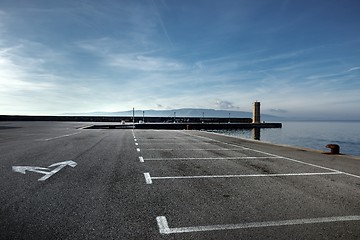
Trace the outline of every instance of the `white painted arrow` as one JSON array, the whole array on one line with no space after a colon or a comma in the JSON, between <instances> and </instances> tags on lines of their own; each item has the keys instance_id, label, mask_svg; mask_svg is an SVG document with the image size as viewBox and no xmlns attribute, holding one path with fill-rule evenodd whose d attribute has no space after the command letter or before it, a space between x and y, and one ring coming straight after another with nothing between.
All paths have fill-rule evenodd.
<instances>
[{"instance_id":1,"label":"white painted arrow","mask_svg":"<svg viewBox=\"0 0 360 240\"><path fill-rule=\"evenodd\" d=\"M67 161L55 163L49 166L50 167L58 166L63 165L65 166L68 165L72 167L78 166L77 165L77 163L71 160Z\"/></svg>"},{"instance_id":2,"label":"white painted arrow","mask_svg":"<svg viewBox=\"0 0 360 240\"><path fill-rule=\"evenodd\" d=\"M18 172L24 174L27 172L25 171L38 172L36 173L48 174L48 172L42 171L40 170L50 170L47 168L40 167L26 166L13 166L12 168L14 172Z\"/></svg>"},{"instance_id":3,"label":"white painted arrow","mask_svg":"<svg viewBox=\"0 0 360 240\"><path fill-rule=\"evenodd\" d=\"M13 166L12 168L14 172L18 172L24 174L28 171L44 174L44 176L37 180L40 181L44 181L51 177L53 175L58 172L63 168L68 165L72 167L78 166L77 165L77 163L71 160L69 161L67 161L55 163L51 165L47 168L30 166ZM58 167L49 172L42 170L50 170L49 168L54 167L56 166Z\"/></svg>"}]
</instances>

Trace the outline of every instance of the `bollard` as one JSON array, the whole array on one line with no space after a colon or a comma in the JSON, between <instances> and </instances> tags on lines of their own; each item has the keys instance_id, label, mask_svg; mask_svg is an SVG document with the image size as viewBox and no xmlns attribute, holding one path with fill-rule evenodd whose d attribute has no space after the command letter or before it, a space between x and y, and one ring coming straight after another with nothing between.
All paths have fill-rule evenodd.
<instances>
[{"instance_id":1,"label":"bollard","mask_svg":"<svg viewBox=\"0 0 360 240\"><path fill-rule=\"evenodd\" d=\"M335 144L328 144L327 143L326 148L330 148L330 153L328 154L340 154L340 149L339 145Z\"/></svg>"}]
</instances>

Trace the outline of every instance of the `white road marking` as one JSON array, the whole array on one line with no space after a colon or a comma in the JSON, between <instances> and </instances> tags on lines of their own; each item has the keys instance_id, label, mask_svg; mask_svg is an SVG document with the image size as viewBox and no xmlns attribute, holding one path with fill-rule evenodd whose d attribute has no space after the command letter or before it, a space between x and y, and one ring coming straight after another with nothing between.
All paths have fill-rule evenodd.
<instances>
[{"instance_id":1,"label":"white road marking","mask_svg":"<svg viewBox=\"0 0 360 240\"><path fill-rule=\"evenodd\" d=\"M136 152L140 152L140 148L135 149L138 151Z\"/></svg>"},{"instance_id":2,"label":"white road marking","mask_svg":"<svg viewBox=\"0 0 360 240\"><path fill-rule=\"evenodd\" d=\"M136 141L135 144L137 147L139 145Z\"/></svg>"},{"instance_id":3,"label":"white road marking","mask_svg":"<svg viewBox=\"0 0 360 240\"><path fill-rule=\"evenodd\" d=\"M144 149L142 150L151 151L210 151L208 150L215 151L237 151L240 149L225 149L227 148L221 149L205 149L201 148L197 149L171 149L167 148L169 149Z\"/></svg>"},{"instance_id":4,"label":"white road marking","mask_svg":"<svg viewBox=\"0 0 360 240\"><path fill-rule=\"evenodd\" d=\"M45 175L37 180L40 181L44 181L46 180L58 172L63 168L68 165L74 168L76 165L77 167L77 163L71 160L69 161L67 161L55 163L51 165L47 168L40 167L26 166L13 166L12 168L14 172L18 172L24 174L28 171L44 174ZM49 168L54 167L56 166L58 167L49 172L43 171L41 170L49 170Z\"/></svg>"},{"instance_id":5,"label":"white road marking","mask_svg":"<svg viewBox=\"0 0 360 240\"><path fill-rule=\"evenodd\" d=\"M140 162L144 162L144 160L142 156L139 157Z\"/></svg>"},{"instance_id":6,"label":"white road marking","mask_svg":"<svg viewBox=\"0 0 360 240\"><path fill-rule=\"evenodd\" d=\"M305 162L282 156L274 154L269 153L262 151L249 148L240 146L235 144L223 142L213 139L206 137L195 135L190 134L182 132L180 133L191 136L195 136L199 138L201 138L228 145L232 146L239 147L243 148L244 150L248 150L259 153L265 154L270 156L277 157L302 164L319 168L326 170L337 172L341 173L345 175L357 178L360 178L360 176L341 171L334 169L325 167L318 165Z\"/></svg>"},{"instance_id":7,"label":"white road marking","mask_svg":"<svg viewBox=\"0 0 360 240\"><path fill-rule=\"evenodd\" d=\"M360 176L348 173L334 169L326 167L321 166L314 164L309 163L298 160L292 159L293 158L284 157L274 154L267 153L262 151L251 149L249 149L255 152L261 153L276 157L280 157L280 158L288 160L294 162L299 163L310 166L326 170L338 172L343 174L346 175L358 178L360 178Z\"/></svg>"},{"instance_id":8,"label":"white road marking","mask_svg":"<svg viewBox=\"0 0 360 240\"><path fill-rule=\"evenodd\" d=\"M51 138L44 139L40 139L37 141L48 141L61 138L67 137L79 134L82 132L78 132L76 133L68 134L55 137Z\"/></svg>"},{"instance_id":9,"label":"white road marking","mask_svg":"<svg viewBox=\"0 0 360 240\"><path fill-rule=\"evenodd\" d=\"M163 141L167 140L165 141L180 139L178 138L141 138L141 140L148 141L160 140L159 141L165 140ZM154 131L156 130L151 130ZM182 139L184 138L179 138Z\"/></svg>"},{"instance_id":10,"label":"white road marking","mask_svg":"<svg viewBox=\"0 0 360 240\"><path fill-rule=\"evenodd\" d=\"M134 141L137 142L137 140L138 139L134 138Z\"/></svg>"},{"instance_id":11,"label":"white road marking","mask_svg":"<svg viewBox=\"0 0 360 240\"><path fill-rule=\"evenodd\" d=\"M345 175L351 176L356 178L360 178L360 176L348 173L344 172L341 172Z\"/></svg>"},{"instance_id":12,"label":"white road marking","mask_svg":"<svg viewBox=\"0 0 360 240\"><path fill-rule=\"evenodd\" d=\"M14 172L23 173L21 174L26 174L26 171L28 171L44 174L48 174L50 173L42 170L50 170L50 169L42 167L26 166L13 166L12 169Z\"/></svg>"},{"instance_id":13,"label":"white road marking","mask_svg":"<svg viewBox=\"0 0 360 240\"><path fill-rule=\"evenodd\" d=\"M255 159L280 159L277 157L194 157L192 158L146 158L147 161L155 161L178 160L238 160Z\"/></svg>"},{"instance_id":14,"label":"white road marking","mask_svg":"<svg viewBox=\"0 0 360 240\"><path fill-rule=\"evenodd\" d=\"M64 161L66 162L61 162L53 164L48 167L50 167L59 166L53 170L48 174L43 176L42 178L38 179L38 181L44 181L51 177L53 175L58 172L63 168L68 165L74 168L76 165L77 167L77 163L73 161Z\"/></svg>"},{"instance_id":15,"label":"white road marking","mask_svg":"<svg viewBox=\"0 0 360 240\"><path fill-rule=\"evenodd\" d=\"M152 178L149 173L144 173L145 180L147 184L152 184Z\"/></svg>"},{"instance_id":16,"label":"white road marking","mask_svg":"<svg viewBox=\"0 0 360 240\"><path fill-rule=\"evenodd\" d=\"M95 125L86 125L84 126L76 128L79 129L86 129Z\"/></svg>"},{"instance_id":17,"label":"white road marking","mask_svg":"<svg viewBox=\"0 0 360 240\"><path fill-rule=\"evenodd\" d=\"M334 171L339 171L334 169L333 169L309 163L298 160L296 160L291 158L280 156L275 154L271 154L263 151L247 148L250 150L258 153L265 154L270 156L277 157L291 161L299 163L310 166L323 169L325 170Z\"/></svg>"},{"instance_id":18,"label":"white road marking","mask_svg":"<svg viewBox=\"0 0 360 240\"><path fill-rule=\"evenodd\" d=\"M330 223L337 222L356 221L360 221L360 215L355 215L353 216L346 216L328 217L318 218L298 219L277 221L257 222L246 223L238 224L212 225L206 226L186 227L176 228L170 228L168 224L167 220L165 216L160 216L156 217L157 222L159 229L160 234L169 234L184 233L197 232L212 231L227 230L244 229L257 228L270 227L287 226L296 225L311 224Z\"/></svg>"},{"instance_id":19,"label":"white road marking","mask_svg":"<svg viewBox=\"0 0 360 240\"><path fill-rule=\"evenodd\" d=\"M344 174L341 172L318 172L314 173L295 173L275 174L255 174L235 175L213 175L193 176L177 176L157 177L151 177L151 179L159 180L176 179L195 179L216 178L236 178L257 177L272 177L293 176L307 176L328 175L337 175Z\"/></svg>"},{"instance_id":20,"label":"white road marking","mask_svg":"<svg viewBox=\"0 0 360 240\"><path fill-rule=\"evenodd\" d=\"M212 145L212 143L202 142L186 142L175 141L171 142L157 143L141 143L144 145Z\"/></svg>"},{"instance_id":21,"label":"white road marking","mask_svg":"<svg viewBox=\"0 0 360 240\"><path fill-rule=\"evenodd\" d=\"M160 216L156 217L156 218L159 229L160 234L169 234L173 233L169 227L167 220L165 216Z\"/></svg>"}]
</instances>

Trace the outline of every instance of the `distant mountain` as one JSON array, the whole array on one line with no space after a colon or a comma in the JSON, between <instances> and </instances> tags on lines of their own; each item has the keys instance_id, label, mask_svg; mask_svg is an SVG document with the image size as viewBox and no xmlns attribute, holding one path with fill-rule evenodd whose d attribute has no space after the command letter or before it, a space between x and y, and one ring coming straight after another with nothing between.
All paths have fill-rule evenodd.
<instances>
[{"instance_id":1,"label":"distant mountain","mask_svg":"<svg viewBox=\"0 0 360 240\"><path fill-rule=\"evenodd\" d=\"M205 118L213 117L228 118L230 112L230 118L252 118L252 112L236 111L226 110L204 109L184 108L182 109L160 110L135 110L135 116L143 116L143 112L146 117L173 117L175 112L176 117L203 117L203 113ZM69 113L64 115L81 116L132 116L134 111L130 110L129 111L113 112L102 112L80 113ZM273 115L261 114L261 119L267 121L281 120L281 118Z\"/></svg>"}]
</instances>

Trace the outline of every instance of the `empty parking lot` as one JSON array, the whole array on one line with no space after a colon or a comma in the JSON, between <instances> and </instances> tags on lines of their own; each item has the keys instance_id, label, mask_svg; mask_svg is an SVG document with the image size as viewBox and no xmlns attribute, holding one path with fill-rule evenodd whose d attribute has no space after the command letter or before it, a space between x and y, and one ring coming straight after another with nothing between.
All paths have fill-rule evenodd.
<instances>
[{"instance_id":1,"label":"empty parking lot","mask_svg":"<svg viewBox=\"0 0 360 240\"><path fill-rule=\"evenodd\" d=\"M83 129L84 123L18 122L0 123L1 149L1 181L3 186L1 190L1 230L3 239L55 238L68 239L80 238L91 239L360 239L360 160L352 157L327 155L321 153L245 140L197 131L127 130L123 129L109 130Z\"/></svg>"}]
</instances>

